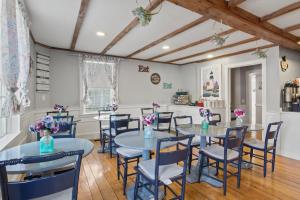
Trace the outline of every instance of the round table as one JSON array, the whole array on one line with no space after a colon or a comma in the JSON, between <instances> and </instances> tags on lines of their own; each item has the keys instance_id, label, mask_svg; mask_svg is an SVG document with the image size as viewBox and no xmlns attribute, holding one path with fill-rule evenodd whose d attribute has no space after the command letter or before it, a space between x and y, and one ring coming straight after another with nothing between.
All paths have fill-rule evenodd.
<instances>
[{"instance_id":1,"label":"round table","mask_svg":"<svg viewBox=\"0 0 300 200\"><path fill-rule=\"evenodd\" d=\"M115 143L120 146L129 148L133 149L142 150L143 152L143 157L144 161L149 159L150 151L156 149L157 139L171 137L175 137L172 134L165 132L154 131L154 137L150 139L145 139L144 137L144 133L141 129L141 131L135 131L123 133L116 136L114 140ZM162 148L169 147L167 146L172 146L177 143L171 142L167 142L163 144Z\"/></svg>"},{"instance_id":2,"label":"round table","mask_svg":"<svg viewBox=\"0 0 300 200\"><path fill-rule=\"evenodd\" d=\"M44 172L58 169L75 162L76 160L76 156L72 156L70 157L65 157L61 159L48 162L29 164L23 165L25 164L20 164L11 166L7 166L7 173L12 174L20 174L24 173L29 174L41 173ZM86 139L72 138L61 138L59 139L54 139L55 151L53 152L60 152L64 151L64 152L80 150L84 150L83 158L92 152L94 145L92 142ZM39 141L24 144L10 148L0 152L0 161L5 160L22 158L28 156L37 156L41 155L39 149Z\"/></svg>"}]
</instances>

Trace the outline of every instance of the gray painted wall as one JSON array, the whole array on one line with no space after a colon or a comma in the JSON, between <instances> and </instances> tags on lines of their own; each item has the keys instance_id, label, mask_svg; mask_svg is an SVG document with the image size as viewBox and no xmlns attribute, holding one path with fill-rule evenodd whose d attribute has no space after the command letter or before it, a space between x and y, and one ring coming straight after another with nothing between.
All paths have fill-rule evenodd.
<instances>
[{"instance_id":1,"label":"gray painted wall","mask_svg":"<svg viewBox=\"0 0 300 200\"><path fill-rule=\"evenodd\" d=\"M157 101L164 104L167 103L171 103L171 99L175 92L183 86L182 76L179 66L132 60L122 60L120 64L119 79L119 96L120 104L126 105L147 104ZM50 93L36 93L36 108L48 108L57 103L70 106L80 106L80 84L79 61L78 54L62 51L46 49L37 45L36 51L40 51L50 55ZM150 75L155 72L160 74L161 78L161 83L157 85L153 85L150 81ZM138 72L138 65L140 64L150 67L150 73L146 73ZM173 89L163 89L163 82L172 83Z\"/></svg>"},{"instance_id":2,"label":"gray painted wall","mask_svg":"<svg viewBox=\"0 0 300 200\"><path fill-rule=\"evenodd\" d=\"M283 87L285 82L290 80L294 80L296 78L300 78L300 53L297 51L292 50L281 47L279 49L280 60L282 56L286 56L287 61L289 66L287 70L288 71L282 72L280 69L280 79L281 87Z\"/></svg>"}]
</instances>

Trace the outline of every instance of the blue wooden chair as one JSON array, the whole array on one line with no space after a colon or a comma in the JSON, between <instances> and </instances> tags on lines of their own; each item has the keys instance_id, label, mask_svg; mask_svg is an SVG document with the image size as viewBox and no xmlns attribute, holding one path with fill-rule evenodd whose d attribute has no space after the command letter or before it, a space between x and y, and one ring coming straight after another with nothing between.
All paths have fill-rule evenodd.
<instances>
[{"instance_id":1,"label":"blue wooden chair","mask_svg":"<svg viewBox=\"0 0 300 200\"><path fill-rule=\"evenodd\" d=\"M103 125L102 122L101 117L105 117L105 116L109 117L109 115L110 115L112 111L111 108L103 107L98 110L99 124L99 134L100 144L103 145L103 133L105 130L109 130L109 125ZM102 153L104 153L103 150Z\"/></svg>"},{"instance_id":2,"label":"blue wooden chair","mask_svg":"<svg viewBox=\"0 0 300 200\"><path fill-rule=\"evenodd\" d=\"M76 129L77 123L73 122L74 116L53 116L54 121L57 123L58 123L59 129L60 130L56 133L50 135L54 138L75 138L76 136ZM41 134L37 132L37 140L39 141L41 137L40 135Z\"/></svg>"},{"instance_id":3,"label":"blue wooden chair","mask_svg":"<svg viewBox=\"0 0 300 200\"><path fill-rule=\"evenodd\" d=\"M104 153L105 144L106 146L107 142L109 147L110 156L112 159L112 155L113 147L115 146L114 142L114 138L119 134L127 131L129 127L130 115L131 114L113 114L115 115L110 115L109 120L109 129L104 131L103 134L103 142L102 149Z\"/></svg>"},{"instance_id":4,"label":"blue wooden chair","mask_svg":"<svg viewBox=\"0 0 300 200\"><path fill-rule=\"evenodd\" d=\"M77 199L78 185L79 176L82 156L84 152L82 149L78 151L64 152L48 155L36 156L30 157L26 157L19 159L5 160L7 161L0 161L0 176L1 186L2 200L24 200L38 198L41 200L64 199L70 199L75 200ZM77 156L77 158L73 168L53 175L22 181L8 182L6 167L11 165L24 164L33 164L52 161L62 159L68 156Z\"/></svg>"},{"instance_id":5,"label":"blue wooden chair","mask_svg":"<svg viewBox=\"0 0 300 200\"><path fill-rule=\"evenodd\" d=\"M209 121L209 125L216 126L217 126L218 123L221 122L221 114L217 113L211 113L211 119ZM216 137L214 138L218 139L218 142L221 146L223 139L224 141L224 137ZM213 140L212 139L210 136L209 141L210 146L213 143L217 143Z\"/></svg>"},{"instance_id":6,"label":"blue wooden chair","mask_svg":"<svg viewBox=\"0 0 300 200\"><path fill-rule=\"evenodd\" d=\"M227 128L226 135L224 139L224 146L218 145L219 144L214 144L205 148L200 150L201 157L200 166L200 170L198 178L198 182L200 182L201 174L202 176L202 171L204 167L208 167L211 165L207 162L207 166L204 166L205 157L216 161L216 171L217 169L216 175L218 175L218 170L221 169L223 170L223 180L218 179L215 177L211 177L223 183L223 192L226 196L227 186L227 173L233 176L237 176L237 187L240 188L241 168L243 152L243 144L247 128L248 127L237 127L235 128ZM227 170L227 164L231 163L238 166L238 172L233 173ZM223 168L219 168L219 164L221 161L223 164Z\"/></svg>"},{"instance_id":7,"label":"blue wooden chair","mask_svg":"<svg viewBox=\"0 0 300 200\"><path fill-rule=\"evenodd\" d=\"M264 177L266 177L267 169L267 163L272 163L272 172L274 172L275 168L275 161L276 153L277 139L279 134L280 128L283 122L281 121L277 122L269 123L266 131L265 140L263 141L253 138L249 138L245 139L244 144L246 147L250 148L250 152L244 152L246 156L247 155L250 154L250 161L244 161L247 162L264 168ZM251 162L253 157L263 160L264 164L262 165L255 163ZM258 154L254 154L254 150L258 151L263 152L263 156L262 156ZM272 159L270 160L267 159L268 154L272 154Z\"/></svg>"},{"instance_id":8,"label":"blue wooden chair","mask_svg":"<svg viewBox=\"0 0 300 200\"><path fill-rule=\"evenodd\" d=\"M123 193L125 196L126 192L127 182L128 176L132 176L137 174L135 172L128 174L128 164L133 162L137 164L136 165L138 164L141 157L142 157L143 151L139 150L132 149L124 147L119 147L116 149L117 155L117 171L118 181L120 178L121 177L123 181ZM140 131L140 119L130 119L130 123L135 122L137 126L133 128L128 128L128 130L123 132ZM123 168L123 173L122 175L121 169L121 165Z\"/></svg>"},{"instance_id":9,"label":"blue wooden chair","mask_svg":"<svg viewBox=\"0 0 300 200\"><path fill-rule=\"evenodd\" d=\"M154 130L159 131L166 131L170 133L171 129L171 124L172 120L173 112L158 112L157 115L157 123L155 127L154 126Z\"/></svg>"},{"instance_id":10,"label":"blue wooden chair","mask_svg":"<svg viewBox=\"0 0 300 200\"><path fill-rule=\"evenodd\" d=\"M191 150L189 156L188 165L188 169L190 173L192 161L194 160L198 160L199 154L197 153L198 154L193 153L193 149L195 148L195 149L199 150L200 146L200 136L196 136L192 139L191 146ZM188 124L192 125L193 123L192 116L187 116L183 115L185 116L178 116L174 117L174 122L175 126L176 134L177 137L183 135L178 132L177 127L181 125ZM179 143L182 145L187 145L188 140L186 140ZM177 146L177 150L179 146L179 144L178 143ZM195 156L193 159L193 155Z\"/></svg>"},{"instance_id":11,"label":"blue wooden chair","mask_svg":"<svg viewBox=\"0 0 300 200\"><path fill-rule=\"evenodd\" d=\"M154 200L159 200L159 187L164 186L165 192L167 187L175 197L174 199L178 199L183 200L185 195L186 175L187 168L188 162L188 156L191 150L191 145L192 139L195 135L185 135L183 136L166 138L158 139L157 143L156 152L156 159L144 160L140 162L136 168L137 172L134 194L134 199L141 198L138 193L139 188L144 187L154 196ZM173 148L172 150L166 151L165 147L171 143L176 142L174 143L185 141L183 140L188 140L187 145L183 146L180 145L180 149ZM177 183L181 188L181 192L179 196L176 192L172 188L168 186L171 183ZM183 167L178 165L179 162L183 162ZM149 188L154 186L154 191ZM164 151L160 150L164 149ZM140 180L143 179L143 181Z\"/></svg>"}]
</instances>

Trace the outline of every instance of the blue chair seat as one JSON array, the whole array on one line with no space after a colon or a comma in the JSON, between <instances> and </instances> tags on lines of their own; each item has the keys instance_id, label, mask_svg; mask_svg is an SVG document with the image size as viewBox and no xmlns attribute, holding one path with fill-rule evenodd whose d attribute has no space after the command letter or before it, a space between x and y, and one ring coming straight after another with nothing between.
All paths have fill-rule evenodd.
<instances>
[{"instance_id":1,"label":"blue chair seat","mask_svg":"<svg viewBox=\"0 0 300 200\"><path fill-rule=\"evenodd\" d=\"M129 158L137 157L138 156L142 156L143 152L144 151L133 149L132 149L124 147L120 147L116 149L117 153L121 155L122 156Z\"/></svg>"},{"instance_id":2,"label":"blue chair seat","mask_svg":"<svg viewBox=\"0 0 300 200\"><path fill-rule=\"evenodd\" d=\"M178 176L182 174L183 170L183 167L179 166L176 164L172 164L168 165L163 165L159 166L159 180L168 185L170 179ZM155 159L153 159L149 160L141 161L138 166L141 171L149 178L153 180L155 180Z\"/></svg>"},{"instance_id":3,"label":"blue chair seat","mask_svg":"<svg viewBox=\"0 0 300 200\"><path fill-rule=\"evenodd\" d=\"M214 145L208 146L200 151L211 157L215 158L219 160L224 160L224 147L216 144ZM236 159L239 157L239 152L231 149L227 149L227 159L228 161Z\"/></svg>"},{"instance_id":4,"label":"blue chair seat","mask_svg":"<svg viewBox=\"0 0 300 200\"><path fill-rule=\"evenodd\" d=\"M200 145L200 136L195 136L192 140L191 145L194 146ZM189 144L188 143L188 140L183 140L185 141L181 141L178 143L185 145Z\"/></svg>"},{"instance_id":5,"label":"blue chair seat","mask_svg":"<svg viewBox=\"0 0 300 200\"><path fill-rule=\"evenodd\" d=\"M249 146L254 148L257 149L263 150L265 147L265 143L264 141L253 138L247 138L249 139L245 139L244 144L245 146ZM269 150L273 148L273 142L268 142L267 150Z\"/></svg>"}]
</instances>

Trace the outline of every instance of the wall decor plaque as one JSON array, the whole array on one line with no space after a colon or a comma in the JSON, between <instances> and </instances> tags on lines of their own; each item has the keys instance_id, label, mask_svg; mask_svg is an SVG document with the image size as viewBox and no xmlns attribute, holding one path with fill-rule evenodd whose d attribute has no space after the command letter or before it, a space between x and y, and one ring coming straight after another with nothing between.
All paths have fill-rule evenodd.
<instances>
[{"instance_id":1,"label":"wall decor plaque","mask_svg":"<svg viewBox=\"0 0 300 200\"><path fill-rule=\"evenodd\" d=\"M138 66L138 72L149 72L149 66L139 65Z\"/></svg>"},{"instance_id":2,"label":"wall decor plaque","mask_svg":"<svg viewBox=\"0 0 300 200\"><path fill-rule=\"evenodd\" d=\"M151 82L156 85L160 83L161 79L160 75L157 73L153 73L150 78Z\"/></svg>"}]
</instances>

